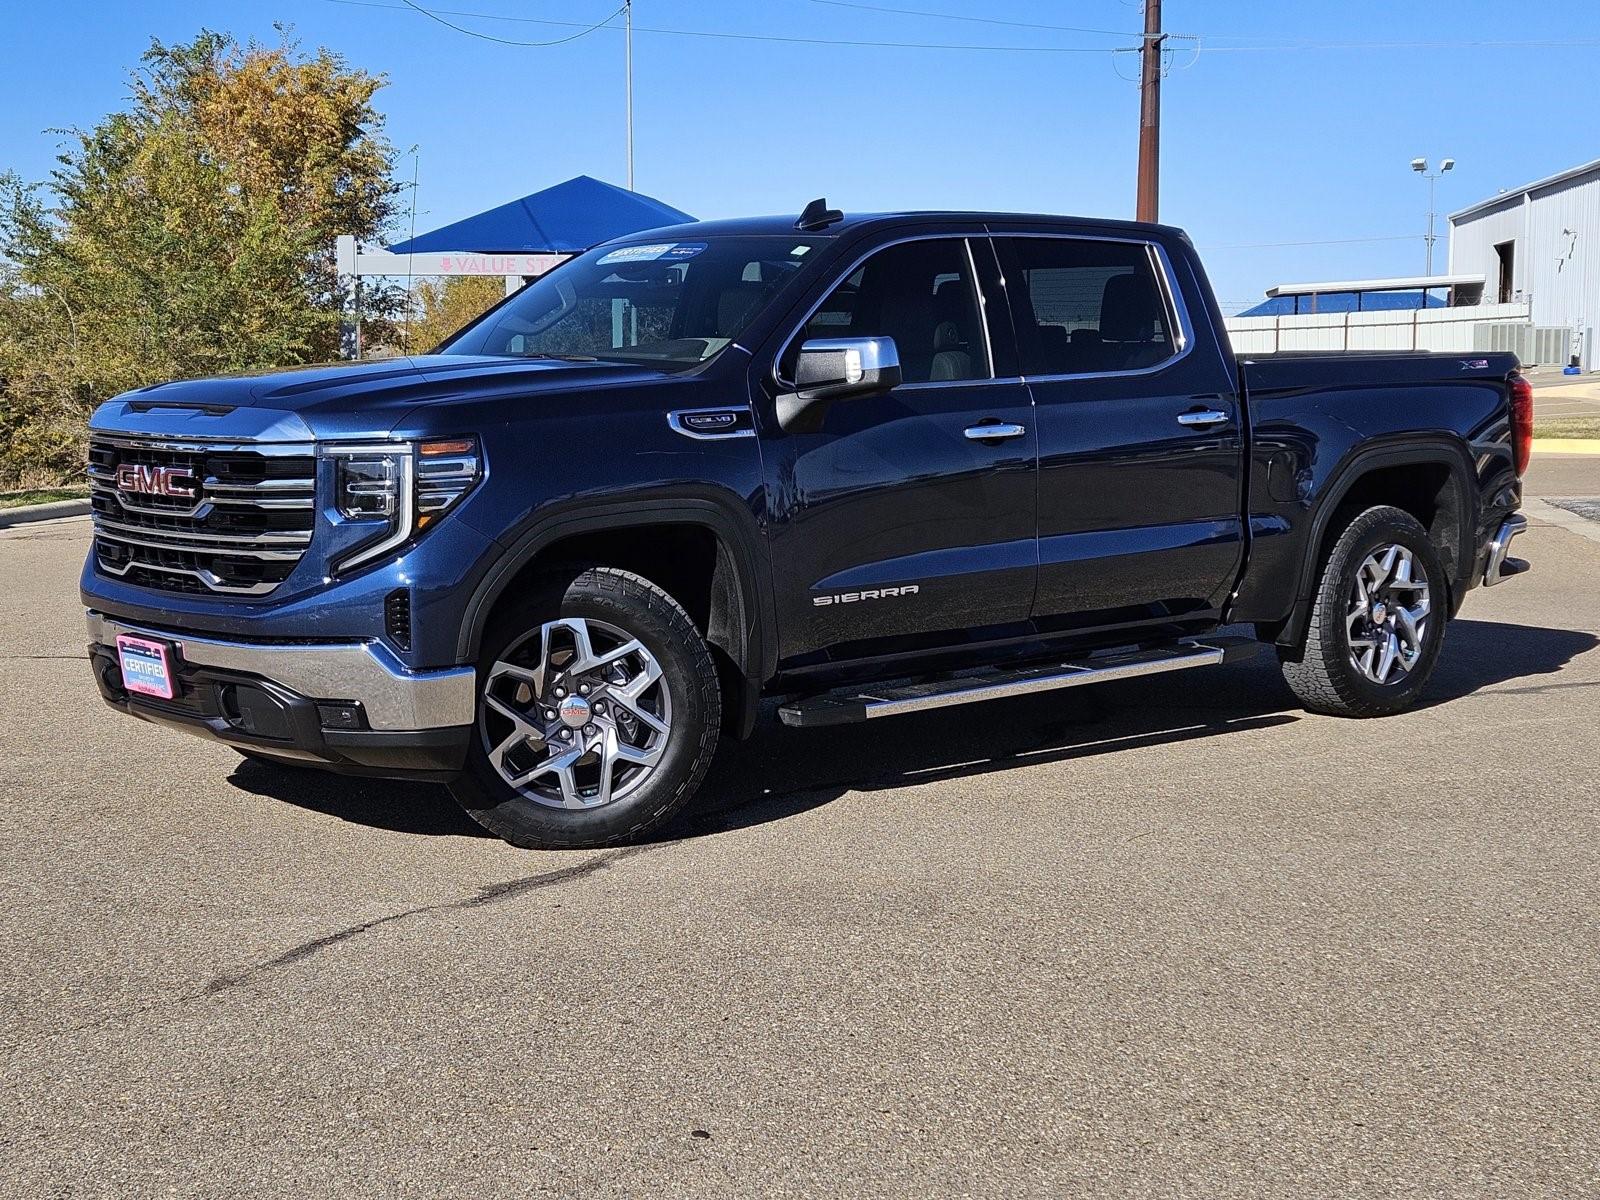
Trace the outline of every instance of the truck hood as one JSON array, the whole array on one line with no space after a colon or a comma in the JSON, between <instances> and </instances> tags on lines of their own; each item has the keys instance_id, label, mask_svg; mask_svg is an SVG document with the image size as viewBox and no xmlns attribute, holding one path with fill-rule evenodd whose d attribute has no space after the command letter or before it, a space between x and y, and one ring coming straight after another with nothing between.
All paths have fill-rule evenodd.
<instances>
[{"instance_id":1,"label":"truck hood","mask_svg":"<svg viewBox=\"0 0 1600 1200\"><path fill-rule=\"evenodd\" d=\"M335 363L158 384L123 394L101 405L91 420L91 429L188 437L283 441L325 438L386 436L417 406L496 394L531 395L659 382L677 373L650 365L474 356L436 355L350 363Z\"/></svg>"}]
</instances>

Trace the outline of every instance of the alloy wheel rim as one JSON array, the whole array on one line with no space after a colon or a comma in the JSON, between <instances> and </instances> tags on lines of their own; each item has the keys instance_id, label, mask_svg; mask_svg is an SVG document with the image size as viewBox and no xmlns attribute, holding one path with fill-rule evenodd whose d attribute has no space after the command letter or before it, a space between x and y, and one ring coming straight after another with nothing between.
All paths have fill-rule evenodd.
<instances>
[{"instance_id":1,"label":"alloy wheel rim","mask_svg":"<svg viewBox=\"0 0 1600 1200\"><path fill-rule=\"evenodd\" d=\"M1424 568L1410 548L1391 543L1369 553L1356 571L1347 611L1346 628L1352 666L1371 682L1387 686L1399 683L1415 668L1423 653L1431 608L1429 583Z\"/></svg>"},{"instance_id":2,"label":"alloy wheel rim","mask_svg":"<svg viewBox=\"0 0 1600 1200\"><path fill-rule=\"evenodd\" d=\"M670 694L659 661L638 639L618 627L596 620L564 618L546 623L507 648L485 675L479 721L480 733L490 765L507 785L523 796L549 808L592 809L619 801L639 788L658 768L671 734L672 710Z\"/></svg>"}]
</instances>

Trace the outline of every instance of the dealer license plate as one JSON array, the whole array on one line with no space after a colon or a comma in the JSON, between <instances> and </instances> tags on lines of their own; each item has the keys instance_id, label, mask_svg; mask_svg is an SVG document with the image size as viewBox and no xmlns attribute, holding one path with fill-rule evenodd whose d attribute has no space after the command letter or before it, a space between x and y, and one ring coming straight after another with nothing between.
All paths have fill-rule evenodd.
<instances>
[{"instance_id":1,"label":"dealer license plate","mask_svg":"<svg viewBox=\"0 0 1600 1200\"><path fill-rule=\"evenodd\" d=\"M171 647L166 643L120 633L116 640L120 667L124 688L129 692L166 699L174 698L174 690Z\"/></svg>"}]
</instances>

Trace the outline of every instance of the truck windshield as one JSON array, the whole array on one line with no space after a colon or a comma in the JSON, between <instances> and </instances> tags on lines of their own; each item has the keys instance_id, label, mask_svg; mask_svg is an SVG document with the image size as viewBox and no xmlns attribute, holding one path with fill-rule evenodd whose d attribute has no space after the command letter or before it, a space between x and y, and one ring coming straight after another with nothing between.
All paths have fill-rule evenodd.
<instances>
[{"instance_id":1,"label":"truck windshield","mask_svg":"<svg viewBox=\"0 0 1600 1200\"><path fill-rule=\"evenodd\" d=\"M689 365L706 361L734 340L751 320L795 276L819 242L797 237L747 236L647 242L605 247L587 252L534 283L438 348L441 354L537 357L576 357Z\"/></svg>"}]
</instances>

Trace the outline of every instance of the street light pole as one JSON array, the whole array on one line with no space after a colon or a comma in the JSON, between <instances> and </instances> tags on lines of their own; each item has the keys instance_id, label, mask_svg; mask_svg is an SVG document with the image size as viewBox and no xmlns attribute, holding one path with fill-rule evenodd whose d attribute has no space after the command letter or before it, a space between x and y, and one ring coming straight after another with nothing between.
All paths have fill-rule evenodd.
<instances>
[{"instance_id":1,"label":"street light pole","mask_svg":"<svg viewBox=\"0 0 1600 1200\"><path fill-rule=\"evenodd\" d=\"M1433 273L1433 253L1436 237L1435 233L1436 213L1436 185L1438 176L1431 173L1428 177L1430 194L1429 199L1428 226L1426 238L1426 274L1431 277Z\"/></svg>"},{"instance_id":2,"label":"street light pole","mask_svg":"<svg viewBox=\"0 0 1600 1200\"><path fill-rule=\"evenodd\" d=\"M1439 177L1453 169L1456 161L1452 158L1441 159L1438 170L1429 172L1426 158L1418 157L1411 160L1411 169L1426 178L1429 184L1429 198L1427 232L1425 237L1426 253L1426 274L1431 277L1433 273L1433 255L1436 238L1435 230L1436 218L1436 184Z\"/></svg>"},{"instance_id":3,"label":"street light pole","mask_svg":"<svg viewBox=\"0 0 1600 1200\"><path fill-rule=\"evenodd\" d=\"M634 191L634 146L633 123L633 76L631 0L625 0L624 6L625 24L626 88L626 109L627 187L629 191Z\"/></svg>"}]
</instances>

